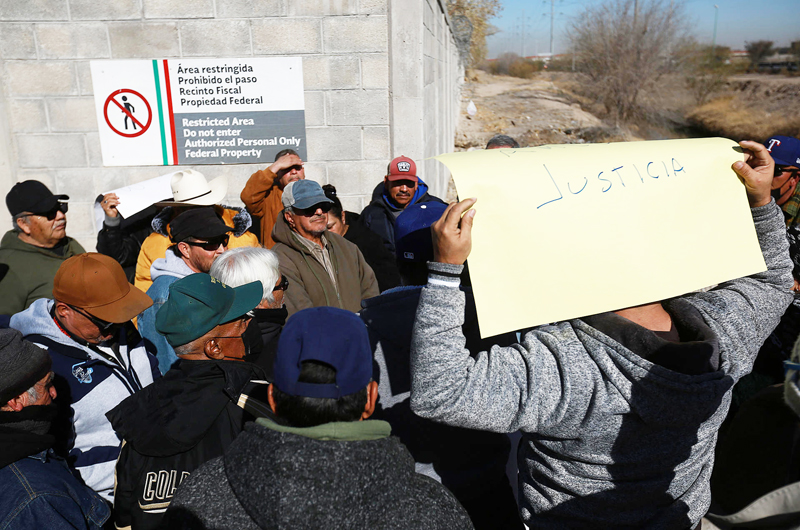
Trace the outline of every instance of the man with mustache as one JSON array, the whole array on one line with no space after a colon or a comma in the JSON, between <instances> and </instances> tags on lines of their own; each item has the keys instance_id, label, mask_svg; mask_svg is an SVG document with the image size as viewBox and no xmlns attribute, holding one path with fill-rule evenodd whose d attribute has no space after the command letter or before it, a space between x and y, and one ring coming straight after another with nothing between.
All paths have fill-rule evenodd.
<instances>
[{"instance_id":1,"label":"man with mustache","mask_svg":"<svg viewBox=\"0 0 800 530\"><path fill-rule=\"evenodd\" d=\"M0 314L12 315L25 309L38 299L50 297L53 289L53 278L61 265L67 258L86 252L79 243L66 235L66 215L69 197L65 195L55 195L42 183L33 179L15 184L6 196L6 204L12 216L13 228L4 235L0 244L0 263L6 264L19 281L4 282L0 288Z\"/></svg>"},{"instance_id":2,"label":"man with mustache","mask_svg":"<svg viewBox=\"0 0 800 530\"><path fill-rule=\"evenodd\" d=\"M417 176L416 165L412 159L404 156L400 156L392 160L387 169L387 174L373 192L372 202L361 212L360 221L383 239L385 247L393 254L395 253L395 221L408 205L427 202L434 202L445 203L440 199L428 193L428 185Z\"/></svg>"},{"instance_id":3,"label":"man with mustache","mask_svg":"<svg viewBox=\"0 0 800 530\"><path fill-rule=\"evenodd\" d=\"M285 301L289 316L302 309L319 306L331 306L355 312L361 309L361 300L379 295L379 289L373 270L366 262L358 247L337 234L327 231L327 215L332 203L318 183L308 180L298 180L288 184L283 191L282 202L284 209L273 228L272 237L277 243L272 249L278 254L281 272L289 281L285 295Z\"/></svg>"}]
</instances>

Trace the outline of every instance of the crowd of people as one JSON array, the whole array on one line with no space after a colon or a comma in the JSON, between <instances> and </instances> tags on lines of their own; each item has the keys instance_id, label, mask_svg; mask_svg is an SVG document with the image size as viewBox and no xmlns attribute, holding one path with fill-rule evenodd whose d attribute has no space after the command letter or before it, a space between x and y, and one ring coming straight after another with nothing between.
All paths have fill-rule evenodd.
<instances>
[{"instance_id":1,"label":"crowd of people","mask_svg":"<svg viewBox=\"0 0 800 530\"><path fill-rule=\"evenodd\" d=\"M368 205L359 213L344 210L335 187L304 179L304 162L294 150L279 151L273 164L254 173L240 193L245 209L220 204L228 192L227 180L187 169L171 175L172 196L126 219L117 211L122 199L111 192L96 199L105 216L92 253L66 234L69 197L31 180L15 184L6 197L13 227L0 242L0 417L0 528L190 528L195 529L344 528L428 529L621 528L699 529L702 524L735 527L797 528L800 523L800 471L793 458L800 445L800 345L800 303L792 303L800 285L800 139L774 135L763 144L741 141L747 159L731 167L744 185L767 271L672 299L481 339L467 266L476 198L448 204L430 193L413 160L403 155L391 160ZM520 148L516 140L498 134L486 149Z\"/></svg>"}]
</instances>

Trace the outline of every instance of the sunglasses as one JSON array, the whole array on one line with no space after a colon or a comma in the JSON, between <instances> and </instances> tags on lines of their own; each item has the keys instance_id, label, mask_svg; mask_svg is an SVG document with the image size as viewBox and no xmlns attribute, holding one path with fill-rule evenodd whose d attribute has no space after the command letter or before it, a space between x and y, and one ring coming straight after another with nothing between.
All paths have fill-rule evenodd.
<instances>
[{"instance_id":1,"label":"sunglasses","mask_svg":"<svg viewBox=\"0 0 800 530\"><path fill-rule=\"evenodd\" d=\"M791 172L793 176L794 175L797 175L800 170L800 169L793 168L789 168L778 166L776 164L774 171L774 177L778 177L780 176L785 172Z\"/></svg>"},{"instance_id":2,"label":"sunglasses","mask_svg":"<svg viewBox=\"0 0 800 530\"><path fill-rule=\"evenodd\" d=\"M273 292L276 291L286 291L288 287L289 283L288 279L283 275L281 275L281 280L279 284L273 288Z\"/></svg>"},{"instance_id":3,"label":"sunglasses","mask_svg":"<svg viewBox=\"0 0 800 530\"><path fill-rule=\"evenodd\" d=\"M211 251L215 251L221 246L227 246L229 241L229 237L230 236L226 235L221 237L209 239L208 241L202 241L198 242L186 241L188 245L200 247L204 250L211 252Z\"/></svg>"},{"instance_id":4,"label":"sunglasses","mask_svg":"<svg viewBox=\"0 0 800 530\"><path fill-rule=\"evenodd\" d=\"M51 221L55 219L59 211L65 214L68 212L68 203L64 202L58 202L57 205L50 210L46 212L39 213L33 214L44 217L49 221Z\"/></svg>"},{"instance_id":5,"label":"sunglasses","mask_svg":"<svg viewBox=\"0 0 800 530\"><path fill-rule=\"evenodd\" d=\"M304 209L292 208L298 214L306 217L310 217L316 214L316 212L319 208L324 213L328 213L333 205L327 202L322 202L324 203L319 203L308 208Z\"/></svg>"},{"instance_id":6,"label":"sunglasses","mask_svg":"<svg viewBox=\"0 0 800 530\"><path fill-rule=\"evenodd\" d=\"M97 318L89 314L74 306L67 304L70 308L79 313L85 317L90 321L98 328L101 333L105 334L109 331L116 326L120 326L120 324L108 322Z\"/></svg>"}]
</instances>

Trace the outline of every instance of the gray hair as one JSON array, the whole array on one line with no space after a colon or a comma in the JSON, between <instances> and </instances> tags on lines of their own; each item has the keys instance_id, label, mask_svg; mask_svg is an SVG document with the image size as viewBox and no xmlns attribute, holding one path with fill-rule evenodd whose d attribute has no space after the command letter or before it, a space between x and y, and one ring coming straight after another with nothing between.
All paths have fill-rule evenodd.
<instances>
[{"instance_id":1,"label":"gray hair","mask_svg":"<svg viewBox=\"0 0 800 530\"><path fill-rule=\"evenodd\" d=\"M237 287L257 280L262 282L263 290L262 302L274 303L273 288L281 276L278 257L274 251L259 247L239 247L227 251L215 259L209 272L211 276L232 287Z\"/></svg>"},{"instance_id":2,"label":"gray hair","mask_svg":"<svg viewBox=\"0 0 800 530\"><path fill-rule=\"evenodd\" d=\"M511 137L506 135L498 134L491 138L487 144L486 149L493 147L499 147L520 148L519 143L515 139Z\"/></svg>"},{"instance_id":3,"label":"gray hair","mask_svg":"<svg viewBox=\"0 0 800 530\"><path fill-rule=\"evenodd\" d=\"M18 233L22 231L17 222L18 219L24 219L27 225L29 221L27 219L31 214L27 212L23 212L12 216L12 230Z\"/></svg>"}]
</instances>

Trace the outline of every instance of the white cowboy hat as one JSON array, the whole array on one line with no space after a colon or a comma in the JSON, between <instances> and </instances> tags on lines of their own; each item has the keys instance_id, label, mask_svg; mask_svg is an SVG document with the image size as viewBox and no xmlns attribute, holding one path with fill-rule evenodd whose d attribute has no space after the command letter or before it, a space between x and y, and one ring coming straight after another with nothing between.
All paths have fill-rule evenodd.
<instances>
[{"instance_id":1,"label":"white cowboy hat","mask_svg":"<svg viewBox=\"0 0 800 530\"><path fill-rule=\"evenodd\" d=\"M186 169L172 173L171 185L173 200L156 203L156 206L194 205L201 206L216 205L224 198L227 192L227 178L223 176L218 177L209 182L202 173L190 169Z\"/></svg>"}]
</instances>

